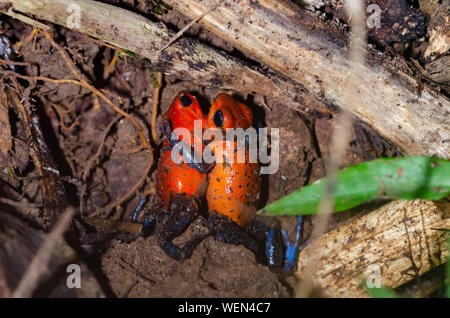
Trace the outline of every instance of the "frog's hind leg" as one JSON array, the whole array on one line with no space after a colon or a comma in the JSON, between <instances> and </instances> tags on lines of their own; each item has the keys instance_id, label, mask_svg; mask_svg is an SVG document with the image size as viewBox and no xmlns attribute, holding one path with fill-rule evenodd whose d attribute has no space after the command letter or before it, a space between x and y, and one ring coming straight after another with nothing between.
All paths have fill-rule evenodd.
<instances>
[{"instance_id":1,"label":"frog's hind leg","mask_svg":"<svg viewBox=\"0 0 450 318\"><path fill-rule=\"evenodd\" d=\"M309 242L309 240L302 245L300 245L300 238L302 226L302 216L297 216L296 236L294 242L290 243L286 230L281 230L286 243L285 262L282 270L292 270L297 259L298 254Z\"/></svg>"},{"instance_id":2,"label":"frog's hind leg","mask_svg":"<svg viewBox=\"0 0 450 318\"><path fill-rule=\"evenodd\" d=\"M246 229L251 235L255 237L258 242L265 242L264 246L260 250L258 256L263 259L265 264L272 268L280 268L283 264L283 249L284 251L283 241L280 229L280 224L276 219L262 216L256 216L253 220L246 225Z\"/></svg>"},{"instance_id":3,"label":"frog's hind leg","mask_svg":"<svg viewBox=\"0 0 450 318\"><path fill-rule=\"evenodd\" d=\"M138 221L140 215L144 205L146 202L145 198L141 196L140 201L133 214L131 220L132 223L141 223L142 225L142 229L140 235L144 236L145 237L152 235L154 230L156 221L155 218L155 212L154 214L155 209L154 207L142 214L146 215L142 221Z\"/></svg>"},{"instance_id":4,"label":"frog's hind leg","mask_svg":"<svg viewBox=\"0 0 450 318\"><path fill-rule=\"evenodd\" d=\"M238 245L242 245L252 251L256 255L258 254L259 246L257 242L245 229L241 227L230 218L214 211L209 211L207 219L204 222L216 240L229 244Z\"/></svg>"},{"instance_id":5,"label":"frog's hind leg","mask_svg":"<svg viewBox=\"0 0 450 318\"><path fill-rule=\"evenodd\" d=\"M192 238L182 247L175 245L172 241L186 230L189 226L198 216L198 204L196 199L183 194L181 194L172 198L167 211L162 219L161 231L158 238L158 243L167 255L177 260L183 260L189 258L195 248L208 234L200 234Z\"/></svg>"}]
</instances>

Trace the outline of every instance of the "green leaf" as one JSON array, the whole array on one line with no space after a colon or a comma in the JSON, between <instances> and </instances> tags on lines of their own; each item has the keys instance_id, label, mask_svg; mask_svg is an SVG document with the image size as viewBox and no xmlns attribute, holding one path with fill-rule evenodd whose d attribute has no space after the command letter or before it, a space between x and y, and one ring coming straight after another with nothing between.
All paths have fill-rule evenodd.
<instances>
[{"instance_id":1,"label":"green leaf","mask_svg":"<svg viewBox=\"0 0 450 318\"><path fill-rule=\"evenodd\" d=\"M447 196L450 192L450 161L442 159L422 156L410 156L412 157L384 158L366 162L340 170L336 174L337 182L334 195L334 212L347 210L370 200L381 198L415 199L420 198L431 200L436 200ZM326 182L325 178L313 184L304 187L265 207L258 213L282 215L299 215L316 214L322 197L325 191Z\"/></svg>"},{"instance_id":2,"label":"green leaf","mask_svg":"<svg viewBox=\"0 0 450 318\"><path fill-rule=\"evenodd\" d=\"M399 298L400 296L392 290L387 288L366 288L366 289L372 298Z\"/></svg>"},{"instance_id":3,"label":"green leaf","mask_svg":"<svg viewBox=\"0 0 450 318\"><path fill-rule=\"evenodd\" d=\"M139 59L139 58L135 53L131 51L126 49L122 49L123 52L131 57L136 58L134 59Z\"/></svg>"},{"instance_id":4,"label":"green leaf","mask_svg":"<svg viewBox=\"0 0 450 318\"><path fill-rule=\"evenodd\" d=\"M363 288L367 291L372 298L398 298L401 296L396 293L396 292L389 288L383 287L369 287L367 283L368 279L363 279L362 284Z\"/></svg>"}]
</instances>

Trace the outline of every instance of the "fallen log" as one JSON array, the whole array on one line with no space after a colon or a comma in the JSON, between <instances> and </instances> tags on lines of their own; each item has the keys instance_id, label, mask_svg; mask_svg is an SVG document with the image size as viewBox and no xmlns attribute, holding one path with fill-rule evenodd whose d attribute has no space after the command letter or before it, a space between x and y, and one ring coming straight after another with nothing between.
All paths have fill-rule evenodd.
<instances>
[{"instance_id":1,"label":"fallen log","mask_svg":"<svg viewBox=\"0 0 450 318\"><path fill-rule=\"evenodd\" d=\"M445 232L438 229L450 228L450 201L442 200L434 202L422 200L415 200L409 201L397 200L389 203L364 216L355 219L315 239L301 251L298 261L298 268L296 275L300 278L308 278L308 273L313 273L313 282L322 289L325 295L332 297L368 297L367 291L361 286L364 278L369 279L373 287L384 287L396 288L408 282L445 262L448 252L445 242ZM310 263L314 265L314 271L310 267ZM311 258L316 260L311 262Z\"/></svg>"},{"instance_id":2,"label":"fallen log","mask_svg":"<svg viewBox=\"0 0 450 318\"><path fill-rule=\"evenodd\" d=\"M66 27L71 27L75 30L136 54L149 60L153 69L169 75L175 75L179 78L193 81L197 84L212 87L217 87L251 93L258 93L276 100L280 103L299 111L317 111L321 113L330 113L329 107L306 92L306 89L289 79L271 72L260 70L226 54L215 50L195 40L187 38L181 38L161 52L161 50L175 34L169 30L161 23L155 23L135 13L114 6L91 0L0 0L0 11L3 7L3 13L19 19L18 13L32 15L39 19L45 20ZM31 23L27 17L25 23Z\"/></svg>"},{"instance_id":3,"label":"fallen log","mask_svg":"<svg viewBox=\"0 0 450 318\"><path fill-rule=\"evenodd\" d=\"M450 101L426 86L420 91L421 84L412 76L409 68L405 66L398 67L390 60L374 49L368 48L368 59L366 65L359 65L358 82L348 83L350 66L347 56L348 45L345 36L338 31L327 26L291 2L285 0L275 1L265 0L253 1L181 0L166 0L173 8L193 19L219 3L221 5L198 22L207 29L233 45L237 48L301 84L317 97L326 103L334 104L351 112L397 146L406 154L417 154L450 158L450 131L448 117L450 110ZM346 103L345 95L348 89L356 90L352 102ZM396 60L398 64L405 63L401 60Z\"/></svg>"}]
</instances>

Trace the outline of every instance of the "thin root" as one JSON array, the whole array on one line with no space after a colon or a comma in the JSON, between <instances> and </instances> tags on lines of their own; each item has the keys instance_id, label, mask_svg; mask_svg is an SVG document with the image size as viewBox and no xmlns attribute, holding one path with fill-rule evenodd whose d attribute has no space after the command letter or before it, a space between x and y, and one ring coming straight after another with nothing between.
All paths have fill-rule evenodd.
<instances>
[{"instance_id":1,"label":"thin root","mask_svg":"<svg viewBox=\"0 0 450 318\"><path fill-rule=\"evenodd\" d=\"M163 75L161 72L157 72L157 83L155 89L154 87L153 100L152 119L151 123L151 127L152 137L156 145L157 144L158 144L159 139L158 141L157 127L156 127L158 108L160 91L162 83Z\"/></svg>"}]
</instances>

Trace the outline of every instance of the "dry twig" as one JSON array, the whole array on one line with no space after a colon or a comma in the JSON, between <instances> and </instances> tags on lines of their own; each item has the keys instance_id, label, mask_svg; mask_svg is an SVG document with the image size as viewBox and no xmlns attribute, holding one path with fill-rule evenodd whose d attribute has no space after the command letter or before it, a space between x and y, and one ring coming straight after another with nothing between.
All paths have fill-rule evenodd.
<instances>
[{"instance_id":1,"label":"dry twig","mask_svg":"<svg viewBox=\"0 0 450 318\"><path fill-rule=\"evenodd\" d=\"M18 286L11 297L20 298L31 297L39 282L39 278L47 271L48 264L51 258L53 250L59 241L63 239L63 235L72 220L74 213L74 208L68 208L65 213L62 214L55 227L52 231L46 238L42 245L30 264Z\"/></svg>"},{"instance_id":2,"label":"dry twig","mask_svg":"<svg viewBox=\"0 0 450 318\"><path fill-rule=\"evenodd\" d=\"M6 14L16 19L25 23L33 26L37 28L39 28L43 30L50 30L50 27L29 17L18 13L14 12L13 8L9 8L9 10L4 14Z\"/></svg>"},{"instance_id":3,"label":"dry twig","mask_svg":"<svg viewBox=\"0 0 450 318\"><path fill-rule=\"evenodd\" d=\"M24 198L21 199L21 201L16 201L6 198L4 198L0 197L0 202L6 204L20 209L33 208L38 208L42 206L42 204L38 203L33 203L29 202Z\"/></svg>"},{"instance_id":4,"label":"dry twig","mask_svg":"<svg viewBox=\"0 0 450 318\"><path fill-rule=\"evenodd\" d=\"M154 87L153 100L152 118L151 125L152 137L155 143L158 144L157 122L158 107L159 101L160 91L162 83L163 75L161 72L157 72L156 79L156 87Z\"/></svg>"},{"instance_id":5,"label":"dry twig","mask_svg":"<svg viewBox=\"0 0 450 318\"><path fill-rule=\"evenodd\" d=\"M169 40L169 42L160 49L157 54L158 56L168 47L184 34L191 26L199 21L205 16L220 6L220 4L216 4L218 5L215 5L205 12L201 14L196 18L191 21L186 25Z\"/></svg>"},{"instance_id":6,"label":"dry twig","mask_svg":"<svg viewBox=\"0 0 450 318\"><path fill-rule=\"evenodd\" d=\"M352 115L347 111L343 110L337 122L333 128L333 132L330 144L330 158L327 167L328 175L326 179L326 183L325 192L319 206L318 221L315 226L311 235L314 239L327 231L330 218L334 210L334 194L337 181L335 175L340 167L350 140L350 133L352 126ZM365 52L366 34L364 20L364 13L362 0L346 0L345 6L347 14L352 17L351 22L352 31L351 38L351 42L352 48L350 62L351 63L350 74L343 88L346 93L344 102L349 104L353 102L355 95L352 85L357 81L358 76L361 76L361 67L365 62ZM305 267L306 271L306 276L310 279L314 276L317 269L317 263L323 252L320 248L316 248L316 253L311 255ZM312 284L310 280L300 288L297 288L297 296L302 297L309 296L312 289Z\"/></svg>"}]
</instances>

